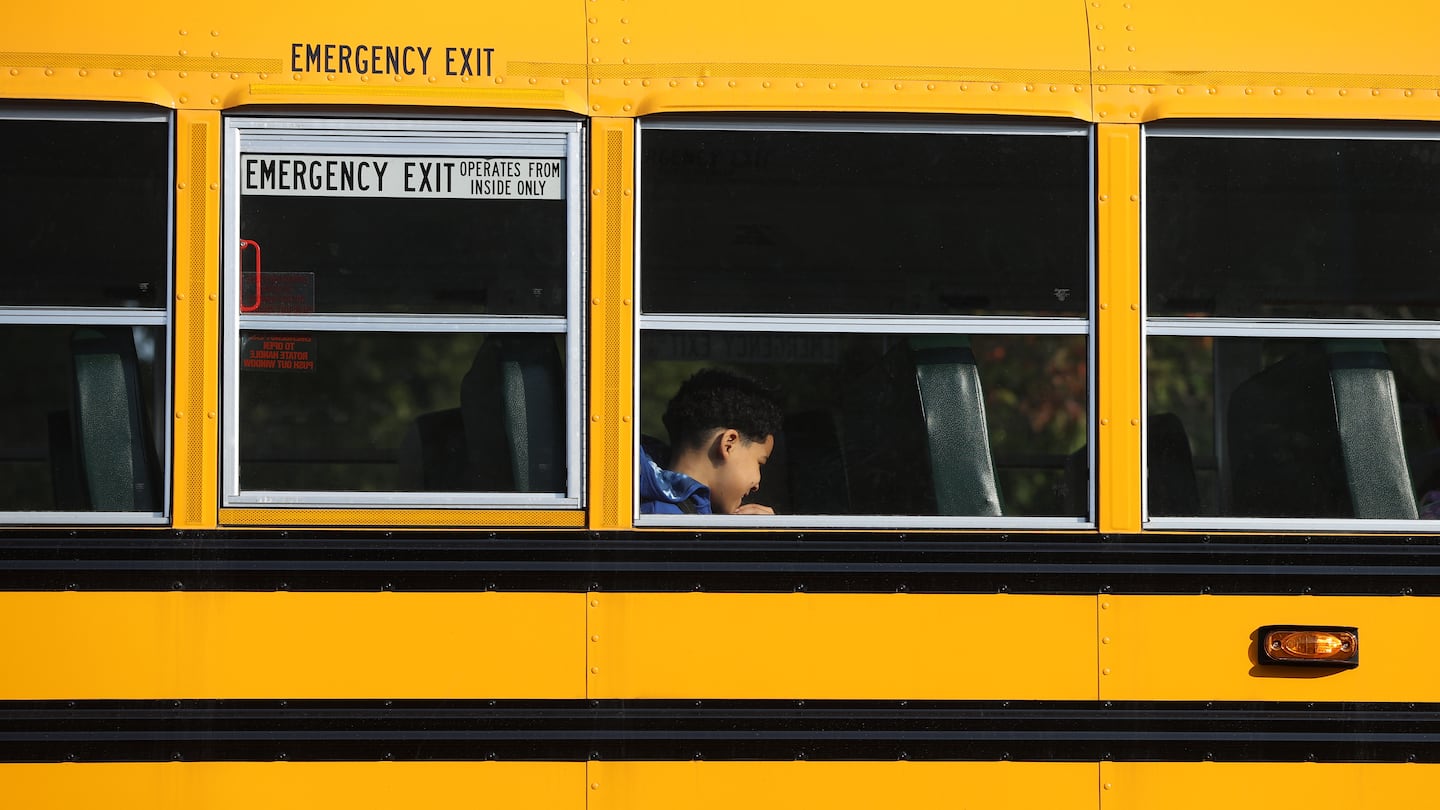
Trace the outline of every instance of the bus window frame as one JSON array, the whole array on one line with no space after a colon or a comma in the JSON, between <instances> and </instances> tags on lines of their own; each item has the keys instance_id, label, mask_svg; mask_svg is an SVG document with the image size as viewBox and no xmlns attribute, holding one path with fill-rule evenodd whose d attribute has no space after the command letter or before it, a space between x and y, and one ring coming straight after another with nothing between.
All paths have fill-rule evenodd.
<instances>
[{"instance_id":1,"label":"bus window frame","mask_svg":"<svg viewBox=\"0 0 1440 810\"><path fill-rule=\"evenodd\" d=\"M582 354L586 211L583 196L586 157L584 122L567 120L443 119L412 115L401 118L354 117L343 115L298 117L239 115L225 117L224 174L227 184L223 219L222 398L221 507L424 508L569 510L582 508L584 447L581 428L583 359ZM238 170L241 152L307 153L320 148L324 154L435 155L476 147L497 147L507 157L557 157L565 161L566 251L566 301L564 315L469 315L438 313L337 313L294 316L238 312L240 243ZM258 329L321 332L441 334L460 332L478 334L529 333L564 335L565 434L566 482L564 492L475 492L275 490L245 490L240 487L239 430L239 351L241 331Z\"/></svg>"},{"instance_id":2,"label":"bus window frame","mask_svg":"<svg viewBox=\"0 0 1440 810\"><path fill-rule=\"evenodd\" d=\"M154 372L157 379L163 379L164 403L151 403L156 413L167 414L173 411L174 302L172 293L175 283L175 173L176 121L172 111L116 105L117 109L105 109L95 106L81 107L37 105L0 109L0 121L48 121L74 123L107 123L166 124L166 173L167 195L165 245L165 307L52 307L0 306L0 325L43 326L160 327L165 333L164 356L156 355ZM174 432L169 419L152 419L155 424L164 426L162 440L157 447L161 479L160 510L151 512L65 511L0 511L0 524L45 524L162 526L170 523Z\"/></svg>"},{"instance_id":3,"label":"bus window frame","mask_svg":"<svg viewBox=\"0 0 1440 810\"><path fill-rule=\"evenodd\" d=\"M680 115L637 120L635 140L636 201L632 292L636 305L631 355L637 358L632 383L632 410L639 415L641 402L641 333L666 331L729 332L783 332L817 334L920 334L1086 335L1086 427L1087 479L1084 516L985 517L930 515L739 515L641 514L638 483L641 442L640 419L632 420L632 514L637 528L734 528L895 529L1093 530L1097 527L1096 450L1097 433L1096 338L1097 253L1096 212L1096 130L1093 124L1077 122L973 122L945 120L741 118ZM872 316L852 314L647 314L641 295L643 264L641 229L644 221L642 167L644 132L648 130L735 131L880 134L981 135L1011 135L1045 137L1083 137L1086 141L1087 204L1086 309L1084 317L1032 316Z\"/></svg>"},{"instance_id":4,"label":"bus window frame","mask_svg":"<svg viewBox=\"0 0 1440 810\"><path fill-rule=\"evenodd\" d=\"M1142 391L1148 392L1149 376L1148 348L1150 337L1186 337L1440 339L1440 321L1385 319L1363 320L1332 318L1262 318L1149 316L1149 242L1148 145L1151 138L1200 138L1268 140L1440 141L1440 129L1401 123L1391 126L1331 124L1307 125L1302 122L1288 121L1271 126L1243 123L1164 122L1142 125L1140 144L1140 180L1141 358ZM1142 529L1151 531L1208 530L1260 532L1433 532L1440 528L1433 520L1338 518L1152 516L1150 511L1148 474L1142 489ZM1142 425L1149 426L1149 393L1142 401ZM1141 441L1142 469L1149 470L1148 441Z\"/></svg>"}]
</instances>

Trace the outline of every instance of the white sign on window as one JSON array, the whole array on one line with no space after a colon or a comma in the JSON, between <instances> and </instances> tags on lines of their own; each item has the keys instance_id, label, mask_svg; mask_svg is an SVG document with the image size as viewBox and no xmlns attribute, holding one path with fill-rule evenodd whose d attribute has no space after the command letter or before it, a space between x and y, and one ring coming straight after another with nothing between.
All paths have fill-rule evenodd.
<instances>
[{"instance_id":1,"label":"white sign on window","mask_svg":"<svg viewBox=\"0 0 1440 810\"><path fill-rule=\"evenodd\" d=\"M383 157L348 155L285 155L243 154L240 159L241 194L249 195L333 197L362 197L460 199L563 200L563 159L553 158L439 157Z\"/></svg>"}]
</instances>

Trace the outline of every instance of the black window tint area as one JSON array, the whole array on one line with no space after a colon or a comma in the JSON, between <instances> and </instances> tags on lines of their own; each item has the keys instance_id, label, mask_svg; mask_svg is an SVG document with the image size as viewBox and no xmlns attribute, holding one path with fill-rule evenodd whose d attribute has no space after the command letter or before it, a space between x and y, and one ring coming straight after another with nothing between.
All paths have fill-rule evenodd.
<instances>
[{"instance_id":1,"label":"black window tint area","mask_svg":"<svg viewBox=\"0 0 1440 810\"><path fill-rule=\"evenodd\" d=\"M1440 517L1440 340L1329 339L1155 336L1148 339L1148 513L1153 516L1415 519Z\"/></svg>"},{"instance_id":2,"label":"black window tint area","mask_svg":"<svg viewBox=\"0 0 1440 810\"><path fill-rule=\"evenodd\" d=\"M261 260L259 312L511 314L564 315L567 247L566 203L562 200L435 200L327 197L241 196L241 237L258 245ZM248 249L242 259L245 275L241 305L254 307L254 253Z\"/></svg>"},{"instance_id":3,"label":"black window tint area","mask_svg":"<svg viewBox=\"0 0 1440 810\"><path fill-rule=\"evenodd\" d=\"M5 252L5 269L0 272L0 305L71 307L165 307L169 268L167 247L169 171L168 125L164 123L31 120L0 120L0 242Z\"/></svg>"},{"instance_id":4,"label":"black window tint area","mask_svg":"<svg viewBox=\"0 0 1440 810\"><path fill-rule=\"evenodd\" d=\"M552 492L565 490L563 414L565 406L561 336L521 334L494 335L246 330L241 332L239 453L242 489L255 490L382 492Z\"/></svg>"},{"instance_id":5,"label":"black window tint area","mask_svg":"<svg viewBox=\"0 0 1440 810\"><path fill-rule=\"evenodd\" d=\"M0 326L0 374L7 380L24 382L11 386L0 400L0 511L66 511L147 512L160 511L163 483L164 417L163 372L157 382L156 365L164 362L165 331L158 327L120 327L5 325Z\"/></svg>"},{"instance_id":6,"label":"black window tint area","mask_svg":"<svg viewBox=\"0 0 1440 810\"><path fill-rule=\"evenodd\" d=\"M641 443L649 454L664 465L671 441L661 420L669 399L683 380L702 368L719 367L751 376L777 389L785 412L782 430L753 500L784 514L845 515L1078 516L1087 515L1086 342L1084 335L906 335L653 332L641 334Z\"/></svg>"},{"instance_id":7,"label":"black window tint area","mask_svg":"<svg viewBox=\"0 0 1440 810\"><path fill-rule=\"evenodd\" d=\"M1151 316L1295 317L1429 319L1440 317L1440 141L1158 136L1146 140L1148 308Z\"/></svg>"},{"instance_id":8,"label":"black window tint area","mask_svg":"<svg viewBox=\"0 0 1440 810\"><path fill-rule=\"evenodd\" d=\"M648 313L784 313L914 315L963 314L1033 314L1083 316L1086 312L1089 244L1087 138L1065 136L653 130L644 132L641 165L644 215L640 234L644 263L641 303Z\"/></svg>"}]
</instances>

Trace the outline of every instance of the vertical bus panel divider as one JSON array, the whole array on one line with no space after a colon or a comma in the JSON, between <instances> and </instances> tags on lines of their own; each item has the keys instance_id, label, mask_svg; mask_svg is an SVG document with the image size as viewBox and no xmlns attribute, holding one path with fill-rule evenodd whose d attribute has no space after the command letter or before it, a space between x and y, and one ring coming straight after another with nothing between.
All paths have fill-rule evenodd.
<instances>
[{"instance_id":1,"label":"vertical bus panel divider","mask_svg":"<svg viewBox=\"0 0 1440 810\"><path fill-rule=\"evenodd\" d=\"M218 526L218 403L220 274L220 237L221 119L220 112L180 110L177 114L176 143L174 325L171 339L174 348L173 475L173 522L177 529L206 529Z\"/></svg>"},{"instance_id":2,"label":"vertical bus panel divider","mask_svg":"<svg viewBox=\"0 0 1440 810\"><path fill-rule=\"evenodd\" d=\"M592 122L590 189L590 233L589 322L590 334L588 403L590 527L599 530L629 529L633 524L633 349L635 329L634 276L635 125L633 119L594 118Z\"/></svg>"},{"instance_id":3,"label":"vertical bus panel divider","mask_svg":"<svg viewBox=\"0 0 1440 810\"><path fill-rule=\"evenodd\" d=\"M1134 125L1098 125L1097 154L1098 188L1096 204L1098 229L1097 370L1099 425L1097 429L1097 525L1102 533L1132 533L1141 530L1143 473L1141 447L1143 407L1141 359L1140 200L1139 166L1140 154L1140 129Z\"/></svg>"}]
</instances>

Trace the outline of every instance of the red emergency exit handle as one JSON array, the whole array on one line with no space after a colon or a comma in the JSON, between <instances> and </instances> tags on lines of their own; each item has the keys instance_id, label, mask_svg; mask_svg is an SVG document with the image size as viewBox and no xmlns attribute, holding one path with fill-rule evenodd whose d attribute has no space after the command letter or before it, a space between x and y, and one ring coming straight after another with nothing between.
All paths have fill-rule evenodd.
<instances>
[{"instance_id":1,"label":"red emergency exit handle","mask_svg":"<svg viewBox=\"0 0 1440 810\"><path fill-rule=\"evenodd\" d=\"M255 273L254 304L246 308L241 302L239 309L243 312L252 312L258 310L261 305L261 249L256 241L241 239L240 248L242 255L246 248L253 248L255 252ZM243 293L240 299L243 303Z\"/></svg>"}]
</instances>

